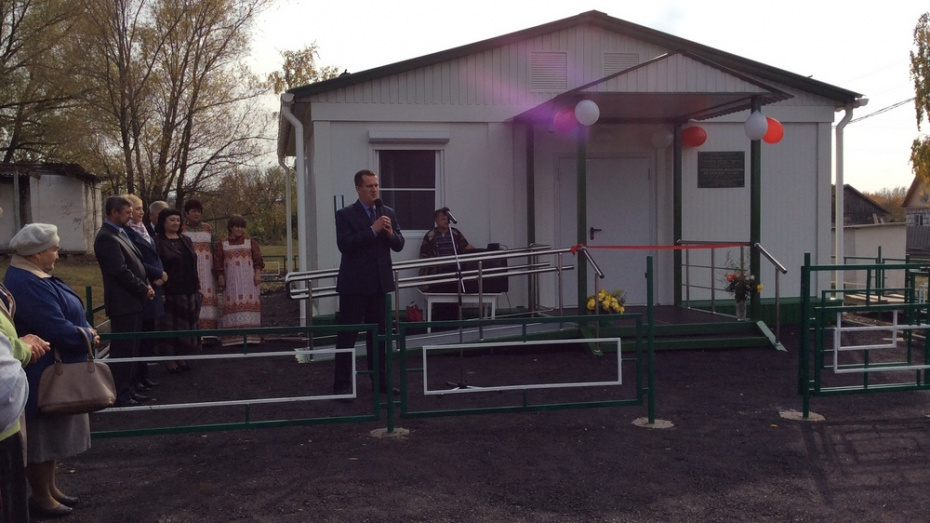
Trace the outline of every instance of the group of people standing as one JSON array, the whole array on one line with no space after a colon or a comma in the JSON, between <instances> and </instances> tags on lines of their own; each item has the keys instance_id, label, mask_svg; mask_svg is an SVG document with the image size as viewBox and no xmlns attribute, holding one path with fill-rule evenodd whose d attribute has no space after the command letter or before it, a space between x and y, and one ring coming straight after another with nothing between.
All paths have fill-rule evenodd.
<instances>
[{"instance_id":1,"label":"group of people standing","mask_svg":"<svg viewBox=\"0 0 930 523\"><path fill-rule=\"evenodd\" d=\"M103 280L105 309L112 333L129 333L251 327L261 326L260 291L262 260L258 243L245 236L245 219L234 215L228 219L229 239L214 245L212 228L201 220L203 205L197 200L185 202L186 224L179 211L160 201L149 205L149 223L144 223L143 201L134 195L110 196L105 203L105 220L95 239L94 250ZM0 289L0 363L16 360L26 370L24 383L16 382L7 365L0 365L3 383L12 386L10 397L26 396L22 417L0 427L0 522L28 522L30 517L43 518L67 516L78 503L78 498L65 494L56 484L57 461L87 450L91 446L88 414L48 416L38 412L39 376L55 361L52 346L65 363L86 361L89 349L101 345L96 329L88 323L81 298L52 272L58 257L60 239L55 224L31 223L22 228L10 241L9 249L14 253ZM146 391L160 384L148 374L148 364L116 361L127 358L192 354L200 348L201 336L157 338L116 337L109 343L110 365L116 387L118 407L134 406L151 400ZM174 374L191 368L183 359L165 361L165 368ZM227 311L220 326L216 290L225 291ZM6 410L15 410L12 400Z\"/></svg>"},{"instance_id":2,"label":"group of people standing","mask_svg":"<svg viewBox=\"0 0 930 523\"><path fill-rule=\"evenodd\" d=\"M199 200L188 200L181 211L159 200L149 205L149 224L144 223L143 201L134 195L109 197L105 209L107 217L95 241L95 250L103 277L106 310L113 332L190 331L224 328L261 327L260 282L263 263L258 242L245 236L246 221L241 216L233 215L227 220L228 238L216 244L212 227L202 220L203 206ZM179 336L168 338L148 338L139 343L134 339L113 339L109 352L115 357L188 355L200 351L203 341L202 336ZM117 388L117 406L129 406L151 400L146 392L159 384L148 376L148 366L127 364L114 375ZM192 368L184 358L164 363L169 373L181 373ZM221 312L217 291L225 298ZM127 202L130 208L128 215L125 210Z\"/></svg>"}]
</instances>

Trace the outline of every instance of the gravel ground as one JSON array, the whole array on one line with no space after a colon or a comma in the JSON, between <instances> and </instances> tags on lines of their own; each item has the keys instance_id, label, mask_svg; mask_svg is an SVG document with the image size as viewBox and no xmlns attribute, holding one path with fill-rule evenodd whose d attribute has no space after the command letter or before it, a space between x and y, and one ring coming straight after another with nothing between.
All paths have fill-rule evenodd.
<instances>
[{"instance_id":1,"label":"gravel ground","mask_svg":"<svg viewBox=\"0 0 930 523\"><path fill-rule=\"evenodd\" d=\"M930 440L926 392L812 398L812 409L825 418L820 422L786 420L781 413L802 408L797 389L797 332L787 327L782 334L788 352L760 349L667 351L656 354L656 414L671 428L645 428L633 422L647 415L644 405L525 413L396 419L401 437L376 437L386 420L316 425L95 439L90 451L60 463L59 485L82 500L68 520L75 522L555 522L922 521L929 512ZM156 402L201 401L218 397L271 397L283 394L323 394L331 383L330 362L296 363L292 357L278 360L205 362L188 374L170 375L155 368ZM611 360L571 349L520 356L509 352L437 359L435 369L466 376L474 383L504 382L525 365L556 374L598 374ZM94 414L91 427L97 431L165 424L233 422L243 417L241 407L127 414ZM250 410L253 420L283 417L317 417L361 413L373 403L365 386L354 403L320 401ZM424 399L418 377L410 383L410 404L421 408L468 407L509 402L507 394L452 395ZM563 393L574 400L601 399L612 389L596 387ZM293 302L266 300L266 316L293 313ZM281 340L268 342L269 351L287 342ZM624 374L624 393L631 380Z\"/></svg>"}]
</instances>

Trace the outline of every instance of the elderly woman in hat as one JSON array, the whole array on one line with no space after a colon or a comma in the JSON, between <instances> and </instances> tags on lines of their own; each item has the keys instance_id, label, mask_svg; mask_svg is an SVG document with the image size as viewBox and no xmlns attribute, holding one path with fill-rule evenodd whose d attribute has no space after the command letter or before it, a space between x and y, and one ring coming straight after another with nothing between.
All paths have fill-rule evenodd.
<instances>
[{"instance_id":1,"label":"elderly woman in hat","mask_svg":"<svg viewBox=\"0 0 930 523\"><path fill-rule=\"evenodd\" d=\"M3 282L16 299L15 323L18 334L33 333L47 341L58 350L64 363L86 361L89 343L95 344L99 342L96 331L86 321L82 302L76 293L62 281L51 274L58 256L59 238L56 225L33 223L22 228L10 241L10 248L14 253ZM43 416L37 410L37 394L41 372L54 363L54 352L50 351L26 368L29 390L26 406L27 461L26 474L31 490L29 509L33 517L43 518L67 515L78 500L62 492L56 484L56 462L84 451L91 447L88 414Z\"/></svg>"},{"instance_id":2,"label":"elderly woman in hat","mask_svg":"<svg viewBox=\"0 0 930 523\"><path fill-rule=\"evenodd\" d=\"M28 387L26 383L25 374L11 376L12 369L7 364L0 364L4 370L0 370L0 399L5 399L0 410L0 425L4 426L0 431L0 522L13 523L29 520L28 503L28 490L25 472L25 431L20 420L27 396ZM17 334L13 321L13 314L16 306L13 297L4 286L0 283L0 359L9 362L9 358L16 358L22 367L39 360L49 347L47 342L31 333L21 337ZM9 414L16 414L16 420L9 424ZM0 217L4 211L0 207Z\"/></svg>"}]
</instances>

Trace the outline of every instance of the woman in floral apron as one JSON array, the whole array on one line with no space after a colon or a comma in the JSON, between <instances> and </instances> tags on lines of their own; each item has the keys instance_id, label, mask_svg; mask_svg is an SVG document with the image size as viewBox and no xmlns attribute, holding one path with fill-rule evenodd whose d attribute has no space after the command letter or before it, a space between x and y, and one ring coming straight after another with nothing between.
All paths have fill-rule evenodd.
<instances>
[{"instance_id":1,"label":"woman in floral apron","mask_svg":"<svg viewBox=\"0 0 930 523\"><path fill-rule=\"evenodd\" d=\"M258 242L245 236L246 222L242 216L234 215L228 219L228 238L215 247L213 271L216 276L219 292L223 293L222 328L227 329L257 327L261 327L261 314L260 291L261 276L264 265ZM223 345L242 344L243 336L222 336ZM247 343L258 343L262 340L258 334L247 335Z\"/></svg>"},{"instance_id":2,"label":"woman in floral apron","mask_svg":"<svg viewBox=\"0 0 930 523\"><path fill-rule=\"evenodd\" d=\"M213 254L214 238L212 226L202 221L203 207L202 203L196 199L190 199L184 203L184 210L186 222L183 232L184 235L190 238L197 256L197 270L202 298L199 315L200 323L200 329L207 330L219 328L219 317L220 313L217 300L216 285L213 274Z\"/></svg>"}]
</instances>

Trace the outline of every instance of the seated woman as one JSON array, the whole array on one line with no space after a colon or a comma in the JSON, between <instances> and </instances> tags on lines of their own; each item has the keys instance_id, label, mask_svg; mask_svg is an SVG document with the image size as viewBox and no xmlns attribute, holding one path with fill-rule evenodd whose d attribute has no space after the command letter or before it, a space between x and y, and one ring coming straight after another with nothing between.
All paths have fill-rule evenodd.
<instances>
[{"instance_id":1,"label":"seated woman","mask_svg":"<svg viewBox=\"0 0 930 523\"><path fill-rule=\"evenodd\" d=\"M449 221L448 208L444 207L434 211L434 219L436 227L425 234L420 247L419 255L421 259L461 254L474 249L458 228L451 227ZM432 318L436 320L444 320L457 319L459 315L458 306L454 304L436 304ZM452 293L457 292L456 283L446 283L422 286L423 292L435 292ZM449 265L445 266L433 266L420 268L419 272L420 276L450 272L455 272L455 266Z\"/></svg>"},{"instance_id":2,"label":"seated woman","mask_svg":"<svg viewBox=\"0 0 930 523\"><path fill-rule=\"evenodd\" d=\"M419 253L419 258L426 258L444 256L450 256L463 253L474 248L459 230L449 225L448 208L444 207L434 211L435 228L426 233L422 241Z\"/></svg>"},{"instance_id":3,"label":"seated woman","mask_svg":"<svg viewBox=\"0 0 930 523\"><path fill-rule=\"evenodd\" d=\"M25 226L10 241L10 248L15 252L3 282L16 299L14 318L17 331L20 335L32 333L48 341L59 352L63 362L86 362L89 344L100 343L96 331L86 321L82 302L76 293L62 281L50 274L58 257L59 239L56 225L34 223ZM91 446L88 414L45 416L38 412L37 403L40 376L43 370L54 363L54 351L45 354L34 364L26 367L29 390L26 411L27 458L26 475L32 492L29 502L31 516L40 518L62 516L71 512L78 500L62 492L56 484L56 462L87 450Z\"/></svg>"},{"instance_id":4,"label":"seated woman","mask_svg":"<svg viewBox=\"0 0 930 523\"><path fill-rule=\"evenodd\" d=\"M227 227L228 233L227 239L216 246L213 257L214 261L213 272L217 280L218 291L223 294L222 325L224 329L257 327L261 327L261 296L260 285L264 263L258 242L245 235L246 221L242 216L234 215L228 219ZM223 336L222 341L223 345L241 344L244 339L240 336ZM260 343L261 339L258 335L246 336L247 343Z\"/></svg>"},{"instance_id":5,"label":"seated woman","mask_svg":"<svg viewBox=\"0 0 930 523\"><path fill-rule=\"evenodd\" d=\"M164 306L164 316L156 319L156 331L176 331L197 330L201 329L199 320L201 299L197 265L197 257L191 239L181 233L181 215L178 210L171 208L159 212L159 221L156 227L156 251L168 276L167 281L163 283ZM183 355L190 354L201 349L201 337L191 337L159 339L158 345L163 355ZM166 369L173 374L190 369L190 365L182 360L166 362Z\"/></svg>"}]
</instances>

